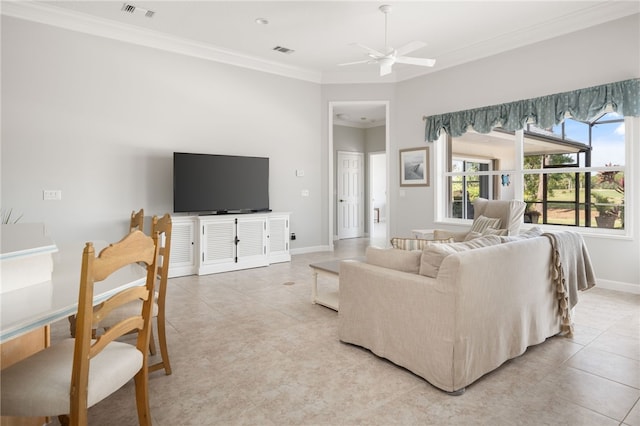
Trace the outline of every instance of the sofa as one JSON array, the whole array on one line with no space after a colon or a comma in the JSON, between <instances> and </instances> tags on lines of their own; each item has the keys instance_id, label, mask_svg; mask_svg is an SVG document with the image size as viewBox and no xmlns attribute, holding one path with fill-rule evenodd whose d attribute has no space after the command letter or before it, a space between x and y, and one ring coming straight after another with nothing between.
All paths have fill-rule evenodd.
<instances>
[{"instance_id":1,"label":"sofa","mask_svg":"<svg viewBox=\"0 0 640 426\"><path fill-rule=\"evenodd\" d=\"M569 239L542 234L538 228L516 236L484 236L466 242L444 243L432 242L420 250L405 250L393 248L367 248L366 261L342 261L340 273L339 339L343 342L360 346L409 370L446 392L459 395L472 383L510 359L522 355L529 346L542 343L550 336L571 332L570 311L577 302L577 294L566 287L583 290L596 284L588 255L580 236L572 232ZM564 268L556 255L568 251L581 261L568 260ZM580 272L575 270L577 263L582 264Z\"/></svg>"}]
</instances>

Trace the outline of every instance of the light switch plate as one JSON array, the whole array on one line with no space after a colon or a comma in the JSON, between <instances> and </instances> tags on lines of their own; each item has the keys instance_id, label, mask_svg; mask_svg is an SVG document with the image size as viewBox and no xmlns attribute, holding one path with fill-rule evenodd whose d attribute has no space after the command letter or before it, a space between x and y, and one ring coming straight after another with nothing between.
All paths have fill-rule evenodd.
<instances>
[{"instance_id":1,"label":"light switch plate","mask_svg":"<svg viewBox=\"0 0 640 426\"><path fill-rule=\"evenodd\" d=\"M61 190L43 190L43 200L61 200Z\"/></svg>"}]
</instances>

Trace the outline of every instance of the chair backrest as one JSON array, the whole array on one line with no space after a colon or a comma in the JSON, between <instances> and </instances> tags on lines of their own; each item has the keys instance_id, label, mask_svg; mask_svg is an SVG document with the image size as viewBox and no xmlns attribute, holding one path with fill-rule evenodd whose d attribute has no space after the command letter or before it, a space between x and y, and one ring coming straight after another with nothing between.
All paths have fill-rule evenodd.
<instances>
[{"instance_id":1,"label":"chair backrest","mask_svg":"<svg viewBox=\"0 0 640 426\"><path fill-rule=\"evenodd\" d=\"M481 216L500 219L500 229L506 229L509 235L518 235L520 226L523 222L523 216L526 205L526 202L515 200L490 200L483 198L478 198L473 202L474 210L474 220Z\"/></svg>"},{"instance_id":2,"label":"chair backrest","mask_svg":"<svg viewBox=\"0 0 640 426\"><path fill-rule=\"evenodd\" d=\"M159 259L157 262L157 274L159 278L158 293L158 302L160 310L163 310L166 292L171 244L172 224L171 217L168 213L160 218L156 216L152 217L152 225L151 229L152 235L157 234L158 238L159 254L158 252Z\"/></svg>"},{"instance_id":3,"label":"chair backrest","mask_svg":"<svg viewBox=\"0 0 640 426\"><path fill-rule=\"evenodd\" d=\"M141 208L138 212L132 211L130 221L129 233L135 230L139 230L144 232L144 209Z\"/></svg>"},{"instance_id":4,"label":"chair backrest","mask_svg":"<svg viewBox=\"0 0 640 426\"><path fill-rule=\"evenodd\" d=\"M130 233L120 241L105 248L96 258L93 243L87 243L83 252L78 307L71 387L71 424L86 424L89 371L91 360L103 350L112 341L134 330L138 330L136 348L142 353L143 359L142 369L147 372L147 353L149 344L151 316L158 255L157 233L150 237L137 230ZM128 288L117 293L96 307L93 306L94 286L125 266L134 264L144 264L147 271L145 285ZM103 317L115 308L134 300L143 300L141 310L131 317L124 319L101 335L92 340L92 331Z\"/></svg>"}]
</instances>

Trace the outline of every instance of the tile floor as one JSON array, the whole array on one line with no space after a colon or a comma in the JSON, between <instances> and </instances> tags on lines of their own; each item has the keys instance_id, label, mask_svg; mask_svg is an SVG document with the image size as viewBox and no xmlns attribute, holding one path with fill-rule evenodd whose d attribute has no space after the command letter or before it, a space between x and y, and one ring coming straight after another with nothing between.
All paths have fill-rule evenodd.
<instances>
[{"instance_id":1,"label":"tile floor","mask_svg":"<svg viewBox=\"0 0 640 426\"><path fill-rule=\"evenodd\" d=\"M169 281L168 318L169 340L173 375L155 372L150 376L150 400L153 423L157 426L194 425L526 425L640 425L640 296L595 288L581 294L575 317L576 329L574 338L553 337L470 385L462 396L449 396L413 374L360 348L338 342L337 334L337 312L310 303L311 272L307 264L317 261L362 255L368 240L342 240L333 251L292 256L292 262L232 273L174 278ZM90 409L90 425L137 425L133 384L129 382L123 389ZM53 325L52 340L67 336L67 325L62 322ZM327 287L337 285L327 279L320 284Z\"/></svg>"}]
</instances>

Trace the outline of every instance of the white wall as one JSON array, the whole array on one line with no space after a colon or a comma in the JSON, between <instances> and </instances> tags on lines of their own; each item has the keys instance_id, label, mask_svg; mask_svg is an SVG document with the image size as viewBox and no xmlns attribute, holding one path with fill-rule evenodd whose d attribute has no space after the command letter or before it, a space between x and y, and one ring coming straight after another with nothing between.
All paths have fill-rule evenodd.
<instances>
[{"instance_id":1,"label":"white wall","mask_svg":"<svg viewBox=\"0 0 640 426\"><path fill-rule=\"evenodd\" d=\"M640 15L630 17L550 40L402 83L397 84L395 120L392 124L396 130L394 147L398 149L424 143L424 123L421 116L455 111L551 94L640 77ZM619 289L640 292L640 223L635 222L632 239L618 239L599 237L585 237L600 284ZM409 235L412 228L434 228L433 187L408 189L404 198L397 195L398 186L392 186L390 201L394 206L395 232L399 235ZM636 173L640 173L640 150L635 147L633 157L626 162L635 164ZM640 185L636 185L631 196L640 201Z\"/></svg>"},{"instance_id":2,"label":"white wall","mask_svg":"<svg viewBox=\"0 0 640 426\"><path fill-rule=\"evenodd\" d=\"M422 116L523 99L640 76L640 19L638 15L397 84L318 85L73 32L2 16L2 209L24 213L23 222L45 222L56 241L120 238L131 210L144 207L149 215L172 211L171 154L174 150L271 157L271 209L292 212L292 230L298 237L291 248L307 249L329 246L330 201L329 105L331 101L389 101L389 130L391 150L388 154L390 190L388 194L391 235L407 235L412 228L433 226L433 188L398 188L398 149L425 145ZM640 224L636 224L632 240L586 238L600 279L615 287L640 286ZM42 201L42 189L62 189L62 201ZM640 149L636 149L632 161L640 168ZM295 169L305 169L305 177L295 177ZM632 195L640 203L640 190L637 185ZM310 197L301 197L301 189L309 189Z\"/></svg>"},{"instance_id":3,"label":"white wall","mask_svg":"<svg viewBox=\"0 0 640 426\"><path fill-rule=\"evenodd\" d=\"M291 248L321 246L324 235L320 233L322 172L318 159L322 155L320 142L321 90L319 85L102 38L9 17L2 15L2 208L25 214L21 222L44 222L55 241L104 239L110 241L119 239L125 232L131 210L143 208L148 215L172 212L172 152L177 151L262 156L270 157L270 203L273 211L292 211L291 230L298 235ZM62 201L42 201L42 189L62 189ZM304 169L304 177L295 177L295 169ZM310 197L301 197L301 189L309 189Z\"/></svg>"}]
</instances>

